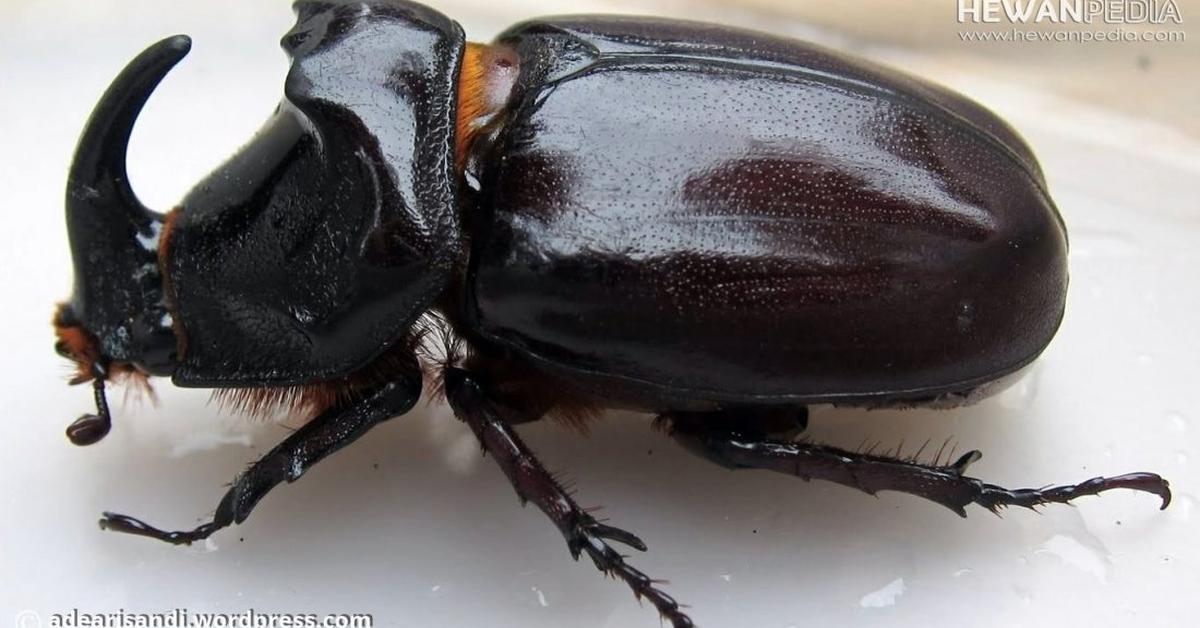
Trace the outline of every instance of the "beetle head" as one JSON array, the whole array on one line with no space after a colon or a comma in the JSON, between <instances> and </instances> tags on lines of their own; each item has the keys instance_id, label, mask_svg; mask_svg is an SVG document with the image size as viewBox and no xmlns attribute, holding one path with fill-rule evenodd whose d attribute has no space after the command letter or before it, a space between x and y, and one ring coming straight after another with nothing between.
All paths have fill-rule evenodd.
<instances>
[{"instance_id":1,"label":"beetle head","mask_svg":"<svg viewBox=\"0 0 1200 628\"><path fill-rule=\"evenodd\" d=\"M71 383L94 381L99 414L82 416L67 431L75 444L91 444L104 436L110 424L103 390L104 382L115 377L132 377L143 383L146 375L169 375L174 371L176 342L164 296L164 289L158 261L158 240L164 225L163 217L140 204L128 181L125 156L134 121L156 85L189 50L191 41L183 35L162 40L139 55L119 74L97 104L80 137L68 179L65 204L68 230L74 262L74 289L69 301L60 305L54 319L57 337L56 351L77 363L78 371Z\"/></svg>"}]
</instances>

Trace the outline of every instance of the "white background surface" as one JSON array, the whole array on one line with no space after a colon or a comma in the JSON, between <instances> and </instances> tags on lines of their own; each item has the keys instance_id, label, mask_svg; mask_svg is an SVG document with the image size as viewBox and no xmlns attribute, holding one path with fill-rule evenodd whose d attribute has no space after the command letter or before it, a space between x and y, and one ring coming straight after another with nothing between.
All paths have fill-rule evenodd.
<instances>
[{"instance_id":1,"label":"white background surface","mask_svg":"<svg viewBox=\"0 0 1200 628\"><path fill-rule=\"evenodd\" d=\"M190 185L248 138L279 98L286 63L275 43L293 20L285 4L225 2L49 2L0 4L0 169L3 383L0 392L0 626L25 609L41 615L81 610L371 612L381 626L655 626L654 613L584 563L573 563L556 531L535 508L521 509L505 479L444 408L426 408L378 428L361 442L266 498L245 525L218 533L209 544L183 548L98 531L95 518L105 508L137 515L168 528L190 528L211 511L233 474L286 434L285 428L222 415L201 391L178 391L161 382L159 408L115 405L115 427L105 442L76 449L61 434L68 422L92 407L88 387L66 388L67 365L53 353L49 320L53 304L69 295L71 269L60 205L68 161L86 115L113 75L142 47L169 33L188 32L195 49L153 97L136 130L129 163L134 186L148 205L167 210ZM825 34L829 42L935 78L980 99L1014 124L1038 153L1071 232L1071 284L1068 315L1058 336L1030 376L998 398L952 412L871 412L817 408L811 425L814 437L852 448L868 437L890 445L948 438L986 453L971 474L999 484L1033 486L1138 470L1159 471L1172 481L1176 502L1161 513L1154 497L1122 492L1036 513L1009 511L1000 519L974 507L965 521L938 506L894 493L872 498L844 488L758 472L730 473L692 457L649 428L646 416L614 414L585 439L549 424L520 428L550 468L569 471L584 505L602 504L613 523L639 534L651 548L632 563L669 585L702 626L1010 626L1014 625L1183 626L1195 619L1200 591L1197 466L1200 462L1200 280L1200 142L1184 128L1195 120L1154 120L1102 102L1082 102L1013 77L1055 74L1054 64L1012 68L1003 61L874 46ZM480 41L522 15L624 6L614 3L507 4L458 1L440 6ZM656 11L753 24L795 34L820 36L780 18L675 3ZM1169 76L1164 85L1196 81L1196 64L1189 75ZM904 12L882 17L904 30Z\"/></svg>"}]
</instances>

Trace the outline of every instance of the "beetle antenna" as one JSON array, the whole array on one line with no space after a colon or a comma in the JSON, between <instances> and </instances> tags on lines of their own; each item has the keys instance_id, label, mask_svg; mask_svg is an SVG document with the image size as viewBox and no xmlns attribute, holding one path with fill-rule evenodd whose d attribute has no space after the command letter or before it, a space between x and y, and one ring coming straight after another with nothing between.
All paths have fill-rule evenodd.
<instances>
[{"instance_id":1,"label":"beetle antenna","mask_svg":"<svg viewBox=\"0 0 1200 628\"><path fill-rule=\"evenodd\" d=\"M78 446L92 445L105 437L111 429L111 415L105 393L105 377L108 371L97 363L93 368L93 391L97 410L97 414L84 414L69 425L66 430L66 435L72 443Z\"/></svg>"}]
</instances>

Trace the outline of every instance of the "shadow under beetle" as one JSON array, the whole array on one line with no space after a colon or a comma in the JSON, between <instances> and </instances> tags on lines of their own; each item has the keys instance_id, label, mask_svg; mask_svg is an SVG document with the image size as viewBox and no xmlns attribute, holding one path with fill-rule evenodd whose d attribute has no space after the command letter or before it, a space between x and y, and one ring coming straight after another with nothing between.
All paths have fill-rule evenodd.
<instances>
[{"instance_id":1,"label":"shadow under beetle","mask_svg":"<svg viewBox=\"0 0 1200 628\"><path fill-rule=\"evenodd\" d=\"M836 482L870 493L891 489L930 499L964 516L966 505L1035 507L1122 487L1171 498L1167 482L1155 474L1136 473L1043 489L1009 490L963 475L979 452L926 464L791 440L805 427L808 404L883 406L965 405L1001 388L1044 349L1061 322L1067 284L1065 231L1036 160L1017 134L988 110L944 88L806 43L715 25L645 18L573 17L534 19L508 29L491 45L467 43L458 24L428 7L400 0L300 1L297 25L281 40L292 61L282 102L253 140L164 215L142 207L128 183L124 155L135 118L156 85L191 47L184 35L161 40L134 59L105 92L82 133L68 181L66 210L75 267L74 292L56 313L57 349L79 367L73 383L92 382L98 409L67 428L76 445L96 443L111 427L104 383L168 375L176 385L212 388L251 413L281 408L312 418L236 479L208 522L191 531L164 531L125 515L105 513L101 527L188 544L245 519L264 494L414 404L431 381L506 473L522 500L535 503L561 531L572 554L623 580L675 627L693 625L674 600L609 544L646 548L635 535L596 521L549 475L511 426L550 415L578 422L606 407L654 412L671 435L691 451L733 469L756 468ZM418 359L424 333L435 327L452 340L440 360Z\"/></svg>"}]
</instances>

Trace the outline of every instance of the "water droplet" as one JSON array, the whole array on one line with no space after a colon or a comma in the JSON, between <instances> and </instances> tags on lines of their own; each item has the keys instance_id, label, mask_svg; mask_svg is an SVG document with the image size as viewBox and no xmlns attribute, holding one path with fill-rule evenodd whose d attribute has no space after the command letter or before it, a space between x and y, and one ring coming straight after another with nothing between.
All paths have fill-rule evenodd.
<instances>
[{"instance_id":1,"label":"water droplet","mask_svg":"<svg viewBox=\"0 0 1200 628\"><path fill-rule=\"evenodd\" d=\"M478 466L483 459L481 455L477 438L468 431L451 435L447 434L441 452L443 461L446 467L456 474L464 476L470 475Z\"/></svg>"},{"instance_id":2,"label":"water droplet","mask_svg":"<svg viewBox=\"0 0 1200 628\"><path fill-rule=\"evenodd\" d=\"M1001 384L1001 390L997 396L997 400L1002 406L1014 410L1028 410L1037 398L1041 376L1041 368L1039 363L1035 363L1017 372L1015 381L1008 385Z\"/></svg>"},{"instance_id":3,"label":"water droplet","mask_svg":"<svg viewBox=\"0 0 1200 628\"><path fill-rule=\"evenodd\" d=\"M1187 452L1182 450L1176 452L1175 456L1177 464L1182 465L1187 464L1189 456Z\"/></svg>"},{"instance_id":4,"label":"water droplet","mask_svg":"<svg viewBox=\"0 0 1200 628\"><path fill-rule=\"evenodd\" d=\"M548 607L549 605L544 594L541 590L536 587L531 587L531 589L536 595L539 604L543 607Z\"/></svg>"},{"instance_id":5,"label":"water droplet","mask_svg":"<svg viewBox=\"0 0 1200 628\"><path fill-rule=\"evenodd\" d=\"M1104 558L1095 551L1085 546L1073 537L1061 534L1056 534L1040 546L1034 553L1040 554L1045 553L1056 556L1064 562L1092 575L1102 582L1107 582L1108 567Z\"/></svg>"},{"instance_id":6,"label":"water droplet","mask_svg":"<svg viewBox=\"0 0 1200 628\"><path fill-rule=\"evenodd\" d=\"M1136 358L1136 363L1140 366L1147 366L1153 363L1154 360L1152 355L1147 354L1139 354Z\"/></svg>"},{"instance_id":7,"label":"water droplet","mask_svg":"<svg viewBox=\"0 0 1200 628\"><path fill-rule=\"evenodd\" d=\"M1196 499L1190 495L1184 494L1177 494L1174 498L1170 506L1167 511L1170 517L1181 522L1189 522L1196 507Z\"/></svg>"},{"instance_id":8,"label":"water droplet","mask_svg":"<svg viewBox=\"0 0 1200 628\"><path fill-rule=\"evenodd\" d=\"M969 568L962 568L952 573L953 577L957 578L972 574L975 572Z\"/></svg>"},{"instance_id":9,"label":"water droplet","mask_svg":"<svg viewBox=\"0 0 1200 628\"><path fill-rule=\"evenodd\" d=\"M1086 230L1072 234L1071 250L1068 254L1070 258L1082 261L1096 259L1103 259L1107 260L1128 258L1137 253L1139 247L1137 242L1132 238L1122 233Z\"/></svg>"},{"instance_id":10,"label":"water droplet","mask_svg":"<svg viewBox=\"0 0 1200 628\"><path fill-rule=\"evenodd\" d=\"M728 574L723 574L719 577L726 582L731 582L732 580L732 576Z\"/></svg>"},{"instance_id":11,"label":"water droplet","mask_svg":"<svg viewBox=\"0 0 1200 628\"><path fill-rule=\"evenodd\" d=\"M864 595L860 600L859 606L863 608L883 608L893 606L896 602L904 593L906 589L903 578L897 578L880 589Z\"/></svg>"},{"instance_id":12,"label":"water droplet","mask_svg":"<svg viewBox=\"0 0 1200 628\"><path fill-rule=\"evenodd\" d=\"M1182 413L1176 412L1169 412L1165 417L1168 424L1171 428L1178 432L1186 432L1189 427L1189 420Z\"/></svg>"},{"instance_id":13,"label":"water droplet","mask_svg":"<svg viewBox=\"0 0 1200 628\"><path fill-rule=\"evenodd\" d=\"M200 452L215 450L226 445L239 445L247 447L251 446L251 436L246 433L235 434L231 433L222 433L215 431L195 431L187 434L171 445L168 456L172 458L180 458Z\"/></svg>"}]
</instances>

